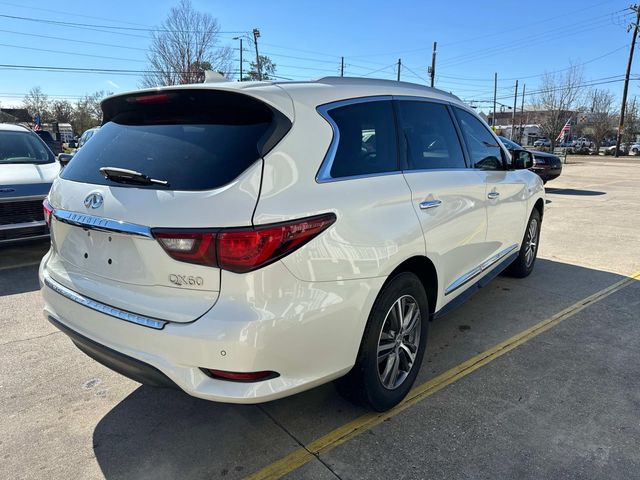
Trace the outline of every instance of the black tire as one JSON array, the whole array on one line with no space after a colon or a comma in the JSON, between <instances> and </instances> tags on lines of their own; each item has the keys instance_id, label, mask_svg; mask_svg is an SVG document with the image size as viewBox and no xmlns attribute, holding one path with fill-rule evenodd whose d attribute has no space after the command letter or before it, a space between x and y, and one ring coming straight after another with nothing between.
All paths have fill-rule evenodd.
<instances>
[{"instance_id":1,"label":"black tire","mask_svg":"<svg viewBox=\"0 0 640 480\"><path fill-rule=\"evenodd\" d=\"M410 390L419 371L426 348L429 313L427 295L421 282L414 273L404 272L393 277L381 290L371 310L354 367L346 376L336 381L337 390L348 399L357 403L363 403L377 411L385 411L400 403ZM406 333L395 336L401 338L399 342L391 338L389 328L398 317L391 308L404 308L408 318L412 309L419 309L419 331L413 331L413 337L401 337ZM390 388L384 385L382 377L388 371L382 367L391 361L394 355L398 366L398 384ZM378 361L378 347L380 342L384 342L383 348L393 344L392 348L387 348L381 357L387 360ZM416 346L415 356L409 368L410 357L407 351L412 351L411 346ZM391 381L393 373L389 372L387 380ZM417 342L417 346L411 343L411 338ZM402 371L403 366L408 372Z\"/></svg>"},{"instance_id":2,"label":"black tire","mask_svg":"<svg viewBox=\"0 0 640 480\"><path fill-rule=\"evenodd\" d=\"M507 273L513 277L522 278L527 277L533 270L537 256L540 236L541 224L541 219L539 211L534 208L529 218L520 250L518 256L508 268ZM536 223L533 243L531 238L532 222ZM532 242L533 246L532 255L528 255Z\"/></svg>"}]
</instances>

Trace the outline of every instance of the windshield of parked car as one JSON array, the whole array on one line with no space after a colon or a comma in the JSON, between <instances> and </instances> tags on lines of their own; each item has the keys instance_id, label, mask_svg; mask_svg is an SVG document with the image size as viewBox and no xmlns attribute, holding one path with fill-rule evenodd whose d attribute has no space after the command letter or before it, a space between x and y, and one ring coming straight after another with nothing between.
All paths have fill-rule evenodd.
<instances>
[{"instance_id":1,"label":"windshield of parked car","mask_svg":"<svg viewBox=\"0 0 640 480\"><path fill-rule=\"evenodd\" d=\"M30 132L12 131L0 131L0 164L23 164L27 163L38 164L51 163L55 161L54 155L36 135Z\"/></svg>"},{"instance_id":2,"label":"windshield of parked car","mask_svg":"<svg viewBox=\"0 0 640 480\"><path fill-rule=\"evenodd\" d=\"M510 140L505 137L501 136L499 136L500 139L507 149L511 150L522 149L522 146L517 143Z\"/></svg>"}]
</instances>

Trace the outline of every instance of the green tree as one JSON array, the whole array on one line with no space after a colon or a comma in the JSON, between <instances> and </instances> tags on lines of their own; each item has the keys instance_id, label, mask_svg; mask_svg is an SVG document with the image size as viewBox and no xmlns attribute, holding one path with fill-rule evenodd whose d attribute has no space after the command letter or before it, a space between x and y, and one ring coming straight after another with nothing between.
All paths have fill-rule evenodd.
<instances>
[{"instance_id":1,"label":"green tree","mask_svg":"<svg viewBox=\"0 0 640 480\"><path fill-rule=\"evenodd\" d=\"M55 121L63 123L70 123L73 118L74 114L74 107L69 101L65 100L56 100L51 103L51 113L54 120Z\"/></svg>"},{"instance_id":2,"label":"green tree","mask_svg":"<svg viewBox=\"0 0 640 480\"><path fill-rule=\"evenodd\" d=\"M273 79L276 71L276 65L269 57L264 55L259 55L260 63L260 69L262 73L262 80L269 80ZM258 71L258 66L255 62L251 62L249 71L243 80L259 80L260 78Z\"/></svg>"},{"instance_id":3,"label":"green tree","mask_svg":"<svg viewBox=\"0 0 640 480\"><path fill-rule=\"evenodd\" d=\"M74 132L81 134L88 129L100 125L102 122L103 115L101 107L101 103L104 98L112 94L111 92L102 91L98 91L90 95L86 95L76 103L73 117L71 122Z\"/></svg>"}]
</instances>

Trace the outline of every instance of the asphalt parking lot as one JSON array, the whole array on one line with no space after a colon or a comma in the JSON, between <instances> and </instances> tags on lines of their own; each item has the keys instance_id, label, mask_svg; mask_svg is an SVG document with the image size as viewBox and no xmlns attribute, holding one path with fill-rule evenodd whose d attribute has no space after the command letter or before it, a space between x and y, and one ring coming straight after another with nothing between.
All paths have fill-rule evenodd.
<instances>
[{"instance_id":1,"label":"asphalt parking lot","mask_svg":"<svg viewBox=\"0 0 640 480\"><path fill-rule=\"evenodd\" d=\"M500 276L457 311L431 325L428 351L410 399L386 414L371 414L346 402L328 385L285 399L257 406L222 405L195 399L177 391L144 387L112 372L86 357L42 317L36 262L47 249L43 242L0 249L0 479L110 479L308 478L313 479L454 478L555 479L580 478L627 479L640 477L640 160L573 157L560 178L549 183L539 259L533 274L523 281Z\"/></svg>"}]
</instances>

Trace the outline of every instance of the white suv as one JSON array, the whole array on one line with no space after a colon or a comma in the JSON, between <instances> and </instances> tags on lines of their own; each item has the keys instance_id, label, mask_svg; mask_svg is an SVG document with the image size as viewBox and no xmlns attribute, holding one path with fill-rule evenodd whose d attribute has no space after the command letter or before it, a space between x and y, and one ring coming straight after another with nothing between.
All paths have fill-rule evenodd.
<instances>
[{"instance_id":1,"label":"white suv","mask_svg":"<svg viewBox=\"0 0 640 480\"><path fill-rule=\"evenodd\" d=\"M507 267L518 277L530 274L535 261L544 203L542 181L530 171L531 153L522 150L509 153L482 120L456 97L441 91L407 83L365 79L327 78L311 82L261 82L205 84L163 88L113 96L103 101L104 124L56 179L45 206L52 233L52 247L40 266L46 317L70 336L81 350L113 369L146 384L177 386L191 395L215 401L253 403L280 398L341 377L339 389L379 410L389 409L405 396L415 379L425 351L428 321L446 314Z\"/></svg>"}]
</instances>

